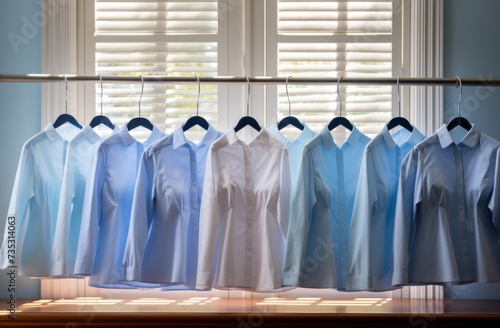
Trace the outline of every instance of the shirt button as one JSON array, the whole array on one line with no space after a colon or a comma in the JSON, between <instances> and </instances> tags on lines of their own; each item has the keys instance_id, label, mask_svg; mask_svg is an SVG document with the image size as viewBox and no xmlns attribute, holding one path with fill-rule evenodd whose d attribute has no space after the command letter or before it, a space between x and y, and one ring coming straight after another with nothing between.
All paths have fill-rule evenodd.
<instances>
[{"instance_id":1,"label":"shirt button","mask_svg":"<svg viewBox=\"0 0 500 328\"><path fill-rule=\"evenodd\" d=\"M193 185L196 185L198 183L195 181L193 181Z\"/></svg>"},{"instance_id":2,"label":"shirt button","mask_svg":"<svg viewBox=\"0 0 500 328\"><path fill-rule=\"evenodd\" d=\"M196 226L193 227L194 230L198 230L198 227Z\"/></svg>"},{"instance_id":3,"label":"shirt button","mask_svg":"<svg viewBox=\"0 0 500 328\"><path fill-rule=\"evenodd\" d=\"M192 208L195 209L197 208L197 205L195 204L193 204Z\"/></svg>"}]
</instances>

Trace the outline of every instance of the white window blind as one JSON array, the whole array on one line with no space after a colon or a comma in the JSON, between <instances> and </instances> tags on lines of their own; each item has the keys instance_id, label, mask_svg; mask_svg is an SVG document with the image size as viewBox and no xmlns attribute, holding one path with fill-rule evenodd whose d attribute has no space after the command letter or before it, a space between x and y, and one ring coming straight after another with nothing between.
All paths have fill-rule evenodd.
<instances>
[{"instance_id":1,"label":"white window blind","mask_svg":"<svg viewBox=\"0 0 500 328\"><path fill-rule=\"evenodd\" d=\"M392 0L371 1L305 1L279 0L277 15L277 70L279 76L358 77L392 77ZM390 86L341 85L342 113L364 133L372 138L391 117L392 91ZM339 115L339 107L335 85L297 85L288 85L292 114L307 124L314 130L318 131L334 117ZM288 103L284 85L278 88L278 119L288 115Z\"/></svg>"},{"instance_id":2,"label":"white window blind","mask_svg":"<svg viewBox=\"0 0 500 328\"><path fill-rule=\"evenodd\" d=\"M95 0L95 62L96 74L126 76L215 76L218 71L217 55L218 5L216 0L200 1L109 1ZM196 114L198 86L191 84L159 84L145 83L141 104L141 115L149 119L163 131L170 132L188 118ZM114 84L104 84L102 113L111 117L114 122L120 126L139 114L140 84ZM217 85L202 85L198 111L212 124L217 126ZM97 113L100 113L100 89L98 84L96 90Z\"/></svg>"}]
</instances>

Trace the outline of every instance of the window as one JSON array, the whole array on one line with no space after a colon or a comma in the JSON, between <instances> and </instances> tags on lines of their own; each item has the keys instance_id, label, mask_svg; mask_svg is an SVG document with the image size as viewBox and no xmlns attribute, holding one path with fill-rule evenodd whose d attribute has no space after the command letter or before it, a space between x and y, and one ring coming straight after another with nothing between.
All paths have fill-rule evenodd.
<instances>
[{"instance_id":1,"label":"window","mask_svg":"<svg viewBox=\"0 0 500 328\"><path fill-rule=\"evenodd\" d=\"M114 1L96 0L94 10L95 17L94 52L88 56L95 56L95 74L110 75L205 76L228 75L265 75L272 76L389 77L393 75L392 0L366 1L314 1L266 0L264 5L249 1ZM147 116L161 129L169 132L196 113L197 86L193 84L157 84L145 83L141 106L141 115ZM343 116L347 117L369 136L374 136L391 117L392 87L382 86L341 85ZM331 118L340 114L335 85L297 85L289 83L290 107L293 115L306 123L314 130L319 131ZM138 104L141 86L137 84L105 84L103 95L103 112L120 125L138 114ZM223 131L235 123L218 117L227 114L227 101L219 92L220 86L202 84L198 112ZM265 103L258 101L252 103L252 111L258 117L267 117L261 123L267 126L289 113L285 86L266 86ZM240 62L243 67L234 69L229 61L238 56L253 56ZM265 49L259 53L252 48L265 43ZM243 20L235 22L230 16L243 15ZM244 100L239 104L231 104L229 111L237 106L244 108ZM97 98L97 111L100 112L100 99Z\"/></svg>"},{"instance_id":2,"label":"window","mask_svg":"<svg viewBox=\"0 0 500 328\"><path fill-rule=\"evenodd\" d=\"M114 1L96 0L95 5L95 73L103 75L134 76L207 76L216 76L218 72L218 5L216 0L202 1ZM161 130L170 132L182 123L190 116L196 115L197 99L197 86L190 84L161 84L145 83L141 103L141 115L148 117ZM114 122L120 126L139 114L138 108L142 85L138 84L106 84L103 94L103 113L112 117ZM200 95L199 114L203 116L212 124L217 125L217 85L203 85Z\"/></svg>"},{"instance_id":3,"label":"window","mask_svg":"<svg viewBox=\"0 0 500 328\"><path fill-rule=\"evenodd\" d=\"M385 0L365 1L359 0L319 1L270 0L256 1L230 0L140 1L97 0L78 2L79 32L84 40L84 59L79 61L79 74L165 76L220 76L229 75L270 76L385 77L401 75L401 11L393 11L401 4L400 0ZM145 83L141 105L141 115L146 116L162 130L169 132L196 113L197 84L163 84ZM347 117L369 136L374 136L391 116L393 97L391 87L341 84L342 114ZM318 131L335 116L339 115L335 84L321 85L301 85L290 83L289 88L291 114L305 122L314 130ZM234 86L201 84L199 114L224 132L246 113L246 85ZM139 113L140 84L104 83L102 112L120 126ZM268 126L289 113L285 86L268 85L264 86L252 86L251 112L263 125ZM42 284L42 297L103 296L136 297L140 295L165 297L161 291L135 291L99 290L87 287L84 281L63 280L44 280ZM85 122L101 110L100 86L89 84L85 88ZM296 290L285 293L287 297L331 297L335 290ZM238 291L210 291L206 296L229 297L245 297L249 293ZM335 297L356 297L362 293L337 293ZM197 292L184 292L182 296L205 296ZM386 297L398 297L399 292L385 292Z\"/></svg>"},{"instance_id":4,"label":"window","mask_svg":"<svg viewBox=\"0 0 500 328\"><path fill-rule=\"evenodd\" d=\"M277 8L277 44L268 46L277 46L277 75L282 76L363 77L391 77L393 69L392 60L392 1L301 1L279 0ZM341 106L337 100L335 85L289 85L291 107L295 115L318 132L332 117L340 115L347 117L363 132L373 137L391 117L391 107L392 95L390 86L356 85L341 86L342 113L338 112ZM284 87L279 87L279 116L288 116L288 102Z\"/></svg>"}]
</instances>

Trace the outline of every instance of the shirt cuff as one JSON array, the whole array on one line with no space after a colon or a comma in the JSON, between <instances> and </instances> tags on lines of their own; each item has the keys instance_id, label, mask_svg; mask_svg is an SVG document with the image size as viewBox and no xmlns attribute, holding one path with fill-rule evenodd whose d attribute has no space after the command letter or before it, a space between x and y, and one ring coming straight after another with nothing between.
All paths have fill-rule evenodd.
<instances>
[{"instance_id":1,"label":"shirt cuff","mask_svg":"<svg viewBox=\"0 0 500 328\"><path fill-rule=\"evenodd\" d=\"M372 288L372 276L370 275L349 275L348 278L346 288L348 290L371 290Z\"/></svg>"},{"instance_id":2,"label":"shirt cuff","mask_svg":"<svg viewBox=\"0 0 500 328\"><path fill-rule=\"evenodd\" d=\"M76 260L75 263L75 267L74 274L78 276L90 276L91 273L92 261L86 260Z\"/></svg>"},{"instance_id":3,"label":"shirt cuff","mask_svg":"<svg viewBox=\"0 0 500 328\"><path fill-rule=\"evenodd\" d=\"M285 272L283 275L283 286L299 286L299 278L300 274L295 272Z\"/></svg>"},{"instance_id":4,"label":"shirt cuff","mask_svg":"<svg viewBox=\"0 0 500 328\"><path fill-rule=\"evenodd\" d=\"M67 276L68 273L67 273L65 269L66 269L65 261L55 261L57 262L53 262L52 269L52 276L55 277L60 277Z\"/></svg>"},{"instance_id":5,"label":"shirt cuff","mask_svg":"<svg viewBox=\"0 0 500 328\"><path fill-rule=\"evenodd\" d=\"M392 278L392 285L395 286L407 285L408 283L408 272L406 271L394 271Z\"/></svg>"},{"instance_id":6,"label":"shirt cuff","mask_svg":"<svg viewBox=\"0 0 500 328\"><path fill-rule=\"evenodd\" d=\"M125 267L125 280L128 281L137 281L137 282L141 281L141 268L136 266L132 266L130 267Z\"/></svg>"}]
</instances>

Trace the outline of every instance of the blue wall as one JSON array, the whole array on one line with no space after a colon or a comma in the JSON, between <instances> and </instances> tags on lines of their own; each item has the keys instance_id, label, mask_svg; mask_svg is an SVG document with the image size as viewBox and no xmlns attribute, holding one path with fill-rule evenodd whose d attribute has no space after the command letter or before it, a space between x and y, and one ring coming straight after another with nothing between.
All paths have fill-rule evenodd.
<instances>
[{"instance_id":1,"label":"blue wall","mask_svg":"<svg viewBox=\"0 0 500 328\"><path fill-rule=\"evenodd\" d=\"M40 83L0 83L0 111L1 115L0 144L0 206L0 229L2 236L12 188L20 151L24 142L40 130L40 112L41 106ZM24 74L41 72L41 29L34 24L39 22L38 15L41 11L40 0L9 0L0 2L0 74ZM39 281L17 276L16 293L17 298L40 298L40 285ZM9 294L7 290L8 282L5 271L0 271L0 299L6 299Z\"/></svg>"},{"instance_id":2,"label":"blue wall","mask_svg":"<svg viewBox=\"0 0 500 328\"><path fill-rule=\"evenodd\" d=\"M500 10L500 0L484 0L480 1L466 0L445 0L444 16L444 76L449 77L457 76L472 78L500 78L500 43L498 37L500 33L500 24L498 24L498 14ZM474 124L484 133L500 141L500 88L484 87L464 87L461 114ZM483 284L479 285L471 285L449 288L445 289L445 297L449 299L500 299L500 284ZM455 88L446 87L444 98L445 118L446 122L457 115L457 109L459 90Z\"/></svg>"}]
</instances>

